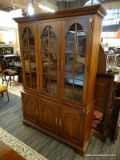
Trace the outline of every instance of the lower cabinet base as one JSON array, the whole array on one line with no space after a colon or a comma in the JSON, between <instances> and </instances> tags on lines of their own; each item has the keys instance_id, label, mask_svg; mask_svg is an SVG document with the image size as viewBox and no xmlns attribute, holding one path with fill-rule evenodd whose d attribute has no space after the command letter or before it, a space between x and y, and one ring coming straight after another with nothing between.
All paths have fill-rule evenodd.
<instances>
[{"instance_id":1,"label":"lower cabinet base","mask_svg":"<svg viewBox=\"0 0 120 160\"><path fill-rule=\"evenodd\" d=\"M80 155L83 156L85 156L85 151L81 150L75 149L75 152Z\"/></svg>"},{"instance_id":2,"label":"lower cabinet base","mask_svg":"<svg viewBox=\"0 0 120 160\"><path fill-rule=\"evenodd\" d=\"M77 153L83 156L85 155L85 151L90 140L92 135L92 123L93 113L94 101L91 105L88 111L87 112L81 108L77 109L72 105L70 104L62 104L62 101L59 101L59 103L55 100L50 100L46 98L44 99L38 96L34 96L30 94L26 93L22 93L23 113L23 124L26 125L30 125L54 137L68 144L74 148L75 148Z\"/></svg>"},{"instance_id":3,"label":"lower cabinet base","mask_svg":"<svg viewBox=\"0 0 120 160\"><path fill-rule=\"evenodd\" d=\"M48 133L48 131L46 131L43 129L42 129L38 126L34 124L32 124L29 122L25 120L23 120L23 125L27 126L31 126L38 129L48 135L60 140L65 143L71 146L75 149L75 152L81 156L83 156L84 157L86 152L87 144L86 147L84 149L82 148L78 145L76 145L58 136L51 133ZM91 136L92 138L92 135Z\"/></svg>"}]
</instances>

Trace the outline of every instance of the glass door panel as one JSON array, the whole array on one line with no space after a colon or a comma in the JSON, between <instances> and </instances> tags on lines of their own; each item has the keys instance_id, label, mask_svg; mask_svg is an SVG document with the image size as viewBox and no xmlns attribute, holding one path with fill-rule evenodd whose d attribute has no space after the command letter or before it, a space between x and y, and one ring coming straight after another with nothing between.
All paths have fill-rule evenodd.
<instances>
[{"instance_id":1,"label":"glass door panel","mask_svg":"<svg viewBox=\"0 0 120 160\"><path fill-rule=\"evenodd\" d=\"M82 101L83 92L84 80L84 73L86 48L86 36L81 25L76 23L70 27L69 31L66 36L65 55L65 61L64 78L64 88L65 86L64 94L64 98L65 96L68 100L69 99L80 102Z\"/></svg>"},{"instance_id":2,"label":"glass door panel","mask_svg":"<svg viewBox=\"0 0 120 160\"><path fill-rule=\"evenodd\" d=\"M23 34L22 38L23 42L23 48L24 64L24 70L25 74L26 86L33 89L37 89L37 83L36 68L36 63L35 50L35 46L34 37L31 30L29 28L25 28Z\"/></svg>"},{"instance_id":3,"label":"glass door panel","mask_svg":"<svg viewBox=\"0 0 120 160\"><path fill-rule=\"evenodd\" d=\"M42 85L43 89L42 90L47 93L56 94L57 94L57 39L52 27L51 26L47 26L44 30L41 38L42 40L42 47L41 51L42 57L42 71L43 83L43 87Z\"/></svg>"}]
</instances>

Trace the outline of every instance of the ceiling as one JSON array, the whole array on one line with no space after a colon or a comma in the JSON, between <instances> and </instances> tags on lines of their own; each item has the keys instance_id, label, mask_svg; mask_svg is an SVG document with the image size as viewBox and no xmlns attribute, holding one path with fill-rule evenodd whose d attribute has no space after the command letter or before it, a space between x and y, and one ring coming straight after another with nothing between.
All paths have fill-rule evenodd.
<instances>
[{"instance_id":1,"label":"ceiling","mask_svg":"<svg viewBox=\"0 0 120 160\"><path fill-rule=\"evenodd\" d=\"M21 9L24 11L22 12L26 12L27 7L29 2L31 1L29 0L0 0L0 10L7 11L8 12L12 10ZM34 0L33 2L35 10L35 14L41 13L43 11L38 7L38 3L43 0Z\"/></svg>"},{"instance_id":2,"label":"ceiling","mask_svg":"<svg viewBox=\"0 0 120 160\"><path fill-rule=\"evenodd\" d=\"M12 10L21 9L26 12L29 2L33 1L31 0L0 0L0 10L7 11L8 12ZM37 14L43 12L43 10L41 10L38 6L39 2L43 1L47 1L53 3L55 5L57 5L57 2L62 1L64 0L33 0L34 10L35 8L35 14ZM69 1L67 2L72 1L70 0L65 0L63 1ZM75 1L75 0L71 0L73 1Z\"/></svg>"},{"instance_id":3,"label":"ceiling","mask_svg":"<svg viewBox=\"0 0 120 160\"><path fill-rule=\"evenodd\" d=\"M27 9L28 3L31 1L29 0L0 0L0 10L6 11L8 12L12 10L21 9L22 9L23 13L27 13ZM62 5L63 7L60 9L67 9L64 6L66 5L65 3L67 3L68 4L69 2L69 6L75 7L73 8L79 7L84 5L87 0L46 0L56 5L58 5L59 10ZM34 7L35 11L35 14L39 14L39 13L43 12L38 6L39 2L43 0L33 0ZM98 0L102 3L107 2L116 1L118 0ZM62 1L63 3L61 3Z\"/></svg>"}]
</instances>

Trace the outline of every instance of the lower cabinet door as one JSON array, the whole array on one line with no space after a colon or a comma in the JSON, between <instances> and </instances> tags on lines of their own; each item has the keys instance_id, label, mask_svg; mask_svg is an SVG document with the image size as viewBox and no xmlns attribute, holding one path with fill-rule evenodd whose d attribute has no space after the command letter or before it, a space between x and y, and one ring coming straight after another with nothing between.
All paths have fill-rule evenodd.
<instances>
[{"instance_id":1,"label":"lower cabinet door","mask_svg":"<svg viewBox=\"0 0 120 160\"><path fill-rule=\"evenodd\" d=\"M62 137L72 142L73 143L77 143L75 144L79 143L82 144L83 140L83 114L80 114L80 112L78 112L67 107L63 107L65 108L61 108L61 112L60 116L61 114L60 123L60 133Z\"/></svg>"},{"instance_id":2,"label":"lower cabinet door","mask_svg":"<svg viewBox=\"0 0 120 160\"><path fill-rule=\"evenodd\" d=\"M57 118L58 113L58 109L57 105L48 101L40 100L39 111L39 120L40 126L44 129L49 132L55 133L56 134L58 130L58 116Z\"/></svg>"},{"instance_id":3,"label":"lower cabinet door","mask_svg":"<svg viewBox=\"0 0 120 160\"><path fill-rule=\"evenodd\" d=\"M30 95L22 93L22 97L23 109L23 113L24 121L27 122L31 123L32 124L38 124L38 110L39 102L37 98L32 95Z\"/></svg>"}]
</instances>

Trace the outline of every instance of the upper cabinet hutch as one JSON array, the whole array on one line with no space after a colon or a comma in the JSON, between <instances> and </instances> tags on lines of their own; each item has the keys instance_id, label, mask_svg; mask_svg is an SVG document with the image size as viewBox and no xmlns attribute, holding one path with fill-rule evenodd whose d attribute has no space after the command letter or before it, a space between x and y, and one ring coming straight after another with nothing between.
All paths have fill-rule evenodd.
<instances>
[{"instance_id":1,"label":"upper cabinet hutch","mask_svg":"<svg viewBox=\"0 0 120 160\"><path fill-rule=\"evenodd\" d=\"M22 62L23 84L22 98L23 112L23 120L24 124L29 124L73 146L80 155L84 155L86 147L92 136L92 131L93 111L95 102L94 98L94 94L96 77L99 51L101 28L102 20L106 13L104 9L99 5L93 5L95 6L84 7L68 10L60 11L50 14L42 14L31 17L15 18L19 25L19 33Z\"/></svg>"}]
</instances>

